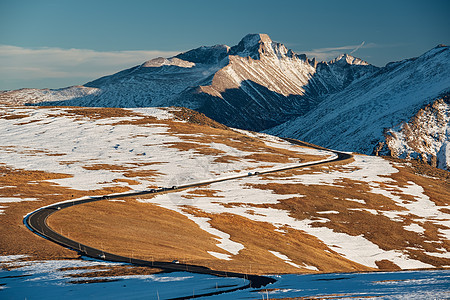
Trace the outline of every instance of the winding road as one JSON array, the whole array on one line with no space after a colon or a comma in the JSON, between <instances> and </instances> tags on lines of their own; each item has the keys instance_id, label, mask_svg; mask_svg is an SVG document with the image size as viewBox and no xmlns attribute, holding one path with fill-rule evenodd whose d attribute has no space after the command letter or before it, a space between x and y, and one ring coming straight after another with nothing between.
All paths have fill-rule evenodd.
<instances>
[{"instance_id":1,"label":"winding road","mask_svg":"<svg viewBox=\"0 0 450 300\"><path fill-rule=\"evenodd\" d=\"M128 197L157 193L173 192L179 189L183 189L201 186L253 176L320 165L333 162L345 161L352 158L351 154L344 153L327 149L292 139L285 138L285 140L294 144L311 147L321 150L325 150L337 154L334 158L314 162L304 163L294 166L242 175L180 186L176 187L153 189L148 191L144 191L102 196L92 197L85 199L64 202L55 204L41 208L29 214L24 218L24 222L33 232L58 244L67 248L75 250L82 255L107 261L128 263L141 266L161 269L167 271L180 271L224 277L231 277L242 278L248 280L248 284L239 287L197 295L188 296L174 299L189 299L233 292L238 290L250 288L259 288L275 282L276 280L270 277L241 273L220 271L201 266L170 262L142 260L130 257L121 256L88 246L68 238L58 233L49 227L47 223L47 218L52 214L60 210L73 206L97 201Z\"/></svg>"}]
</instances>

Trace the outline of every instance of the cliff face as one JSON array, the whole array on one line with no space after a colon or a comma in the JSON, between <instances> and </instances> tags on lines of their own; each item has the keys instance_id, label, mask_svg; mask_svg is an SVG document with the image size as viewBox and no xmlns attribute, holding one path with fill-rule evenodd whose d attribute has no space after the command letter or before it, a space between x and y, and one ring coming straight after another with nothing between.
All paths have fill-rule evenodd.
<instances>
[{"instance_id":1,"label":"cliff face","mask_svg":"<svg viewBox=\"0 0 450 300\"><path fill-rule=\"evenodd\" d=\"M386 130L384 134L385 141L380 143L374 152L377 154L389 155L394 157L418 159L423 161L433 166L446 170L450 170L450 128L449 124L450 118L450 95L449 93L420 109L408 122L403 122L398 126Z\"/></svg>"}]
</instances>

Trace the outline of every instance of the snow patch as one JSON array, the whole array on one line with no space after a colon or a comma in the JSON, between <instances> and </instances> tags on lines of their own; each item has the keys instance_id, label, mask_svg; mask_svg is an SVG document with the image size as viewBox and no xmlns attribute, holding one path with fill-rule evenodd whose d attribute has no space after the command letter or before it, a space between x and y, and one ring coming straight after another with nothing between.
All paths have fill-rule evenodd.
<instances>
[{"instance_id":1,"label":"snow patch","mask_svg":"<svg viewBox=\"0 0 450 300\"><path fill-rule=\"evenodd\" d=\"M275 256L279 258L285 262L286 263L297 268L301 268L302 267L297 264L296 264L288 257L276 251L268 250L271 253Z\"/></svg>"},{"instance_id":2,"label":"snow patch","mask_svg":"<svg viewBox=\"0 0 450 300\"><path fill-rule=\"evenodd\" d=\"M206 252L213 256L219 259L224 260L232 260L231 255L227 254L220 253L212 251L208 251Z\"/></svg>"}]
</instances>

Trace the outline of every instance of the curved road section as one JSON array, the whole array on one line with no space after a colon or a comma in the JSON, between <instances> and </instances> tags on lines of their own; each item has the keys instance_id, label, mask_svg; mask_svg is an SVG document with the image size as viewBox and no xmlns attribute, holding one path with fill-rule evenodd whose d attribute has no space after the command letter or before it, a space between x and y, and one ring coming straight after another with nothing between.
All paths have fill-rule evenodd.
<instances>
[{"instance_id":1,"label":"curved road section","mask_svg":"<svg viewBox=\"0 0 450 300\"><path fill-rule=\"evenodd\" d=\"M285 138L286 141L302 146L312 147L321 150L326 150L338 155L331 159L307 163L283 168L237 176L168 188L153 189L148 191L135 192L113 195L108 195L59 203L41 208L29 214L25 217L24 222L33 232L67 248L74 250L83 255L94 258L109 261L126 263L160 269L167 271L179 271L210 275L222 277L234 277L246 279L249 283L247 285L230 289L198 295L192 295L178 299L189 299L214 295L223 293L227 293L248 288L259 288L275 282L276 280L270 277L240 273L215 270L202 266L178 263L157 261L149 261L122 256L111 253L85 245L70 239L56 232L49 227L47 223L47 218L52 214L62 209L76 205L104 200L142 195L154 193L160 193L201 186L258 175L266 174L295 169L325 164L333 162L344 161L353 158L351 154L344 153L327 149L292 139Z\"/></svg>"}]
</instances>

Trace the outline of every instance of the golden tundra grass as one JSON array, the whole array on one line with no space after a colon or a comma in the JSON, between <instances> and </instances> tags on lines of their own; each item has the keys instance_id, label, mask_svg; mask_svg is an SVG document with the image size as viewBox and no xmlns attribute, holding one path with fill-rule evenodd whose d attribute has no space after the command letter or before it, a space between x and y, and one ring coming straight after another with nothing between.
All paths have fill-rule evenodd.
<instances>
[{"instance_id":1,"label":"golden tundra grass","mask_svg":"<svg viewBox=\"0 0 450 300\"><path fill-rule=\"evenodd\" d=\"M151 268L145 267L140 267L128 265L103 265L99 265L86 267L71 267L58 269L61 271L78 271L82 270L87 272L79 273L69 274L66 276L72 278L89 277L101 277L120 276L143 275L147 275L154 274L156 270Z\"/></svg>"},{"instance_id":2,"label":"golden tundra grass","mask_svg":"<svg viewBox=\"0 0 450 300\"><path fill-rule=\"evenodd\" d=\"M48 182L47 180L66 178L70 175L50 173L39 171L30 171L10 168L0 164L0 184L3 188L0 189L0 197L25 198L32 198L37 200L32 201L28 201L5 203L0 203L5 213L0 215L0 256L7 255L26 255L25 260L78 259L78 254L74 251L64 248L33 233L23 224L23 216L43 206L65 200L78 198L90 195L100 195L128 191L127 187L117 187L91 191L79 191L62 187L56 184ZM98 266L104 271L93 271L83 275L83 277L108 276L117 276L139 274L148 274L158 272L161 270L144 268L124 266ZM65 227L60 226L59 230ZM1 264L0 268L5 268Z\"/></svg>"},{"instance_id":3,"label":"golden tundra grass","mask_svg":"<svg viewBox=\"0 0 450 300\"><path fill-rule=\"evenodd\" d=\"M252 221L239 216L227 214L207 214L186 206L185 211L197 216L211 218L211 226L231 235L232 240L244 244L245 248L230 261L220 260L210 255L207 251L227 253L216 246L217 242L212 235L200 229L195 223L184 216L177 213L152 204L138 202L127 198L126 202L104 201L72 207L53 214L49 219L49 225L56 229L60 228L66 236L85 244L117 254L149 260L171 261L176 259L183 263L203 265L215 269L256 274L312 272L306 269L297 269L267 251L274 250L289 256L294 261L316 266L323 272L350 271L367 271L371 269L345 259L340 256L314 237L285 227L286 233L276 232L271 224ZM212 194L203 189L197 195L205 196Z\"/></svg>"},{"instance_id":4,"label":"golden tundra grass","mask_svg":"<svg viewBox=\"0 0 450 300\"><path fill-rule=\"evenodd\" d=\"M109 188L101 190L91 191L79 191L62 187L46 180L66 178L71 176L63 174L48 173L40 171L30 171L10 168L4 165L0 165L0 184L3 188L0 189L0 196L6 198L31 198L36 200L32 201L28 201L5 203L0 203L5 211L0 217L1 224L0 229L0 255L32 255L31 259L75 258L76 254L34 234L23 225L23 216L34 210L46 205L65 200L90 195L97 195L127 191L129 188L121 187Z\"/></svg>"},{"instance_id":5,"label":"golden tundra grass","mask_svg":"<svg viewBox=\"0 0 450 300\"><path fill-rule=\"evenodd\" d=\"M180 261L198 262L212 258L206 251L221 252L212 236L199 228L194 222L176 212L154 205L141 203L127 198L126 202L110 201L103 201L72 207L61 211L49 217L49 225L56 229L61 228L64 234L79 242L110 252L130 257L152 260L169 261L176 259Z\"/></svg>"},{"instance_id":6,"label":"golden tundra grass","mask_svg":"<svg viewBox=\"0 0 450 300\"><path fill-rule=\"evenodd\" d=\"M208 118L203 114L184 108L174 108L169 110L177 119L185 122L175 122L171 120L160 120L151 116L146 116L121 108L76 108L70 107L52 116L57 117L71 117L77 120L89 119L94 120L123 117L136 118L131 120L122 120L111 125L164 126L168 127L168 134L175 135L185 141L183 142L169 144L169 146L183 151L187 151L191 150L199 154L217 156L217 161L226 162L232 162L238 160L239 158L228 156L222 151L213 148L208 145L211 143L220 143L242 151L252 152L245 158L254 161L285 163L291 158L297 161L305 162L323 159L323 156L300 154L294 151L268 146L260 139L244 135ZM191 135L196 132L195 136Z\"/></svg>"},{"instance_id":7,"label":"golden tundra grass","mask_svg":"<svg viewBox=\"0 0 450 300\"><path fill-rule=\"evenodd\" d=\"M49 182L45 180L69 177L69 175L47 173L39 171L29 171L13 169L2 165L0 170L3 175L0 179L1 186L11 186L11 187L0 189L0 195L4 197L29 198L36 198L37 201L4 204L6 213L0 216L2 223L7 226L0 226L0 253L4 255L11 254L31 254L37 257L64 257L71 253L52 243L38 237L27 230L23 225L22 217L29 212L42 206L64 200L90 195L114 193L126 191L129 187L113 187L100 190L83 192L65 188ZM169 134L176 134L181 136L195 132L200 132L199 137L185 136L186 143L172 146L188 151L197 151L202 154L217 155L215 161L232 163L240 159L223 153L213 148L197 143L210 143L213 136L213 142L223 142L246 151L258 151L262 152L266 150L274 155L299 155L286 150L269 147L257 139L248 137L228 129L227 127L211 120L203 115L186 109L173 109L172 113L180 120L185 120L189 122L177 122L162 120L149 116L144 116L126 109L114 108L45 108L55 111L50 113L50 117L70 117L76 120L93 120L126 117L139 117L134 120L118 121L116 125L163 126L169 127ZM110 170L121 173L130 179L118 179L113 182L123 182L131 185L140 183L134 177L155 177L161 175L153 170L135 170L133 166L140 167L154 164L136 163L130 162L127 168L120 165L94 164L86 164L84 168L90 170ZM0 113L0 117L11 120L29 117L28 111L32 109L39 110L45 107L25 107L24 113L20 113L20 108L16 108L15 115L4 111ZM2 146L4 151L21 151L31 156L38 152L48 155L66 155L63 153L46 153L42 150L30 149L17 149L12 146ZM35 250L40 241L49 248L42 251ZM16 123L17 127L23 125L40 120L33 120L28 122ZM311 159L316 159L316 157L301 156L304 160ZM66 164L74 164L70 161L62 161Z\"/></svg>"}]
</instances>

